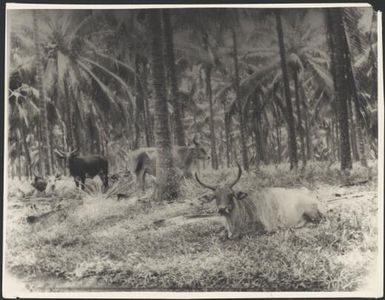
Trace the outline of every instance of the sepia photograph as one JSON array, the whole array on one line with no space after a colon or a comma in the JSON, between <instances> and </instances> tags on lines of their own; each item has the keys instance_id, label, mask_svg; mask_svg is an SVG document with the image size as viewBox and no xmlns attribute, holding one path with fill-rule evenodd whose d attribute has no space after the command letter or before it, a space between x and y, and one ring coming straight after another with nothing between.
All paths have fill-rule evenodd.
<instances>
[{"instance_id":1,"label":"sepia photograph","mask_svg":"<svg viewBox=\"0 0 385 300\"><path fill-rule=\"evenodd\" d=\"M7 3L6 7L5 50L3 252L3 297L100 298L297 297L379 297L383 296L383 220L384 114L381 13L368 4L310 5L55 5Z\"/></svg>"}]
</instances>

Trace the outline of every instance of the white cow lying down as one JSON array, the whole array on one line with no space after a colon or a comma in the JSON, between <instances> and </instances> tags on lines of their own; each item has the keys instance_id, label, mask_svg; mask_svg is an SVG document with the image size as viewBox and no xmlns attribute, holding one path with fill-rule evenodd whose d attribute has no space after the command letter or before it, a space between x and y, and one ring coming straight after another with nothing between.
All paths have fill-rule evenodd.
<instances>
[{"instance_id":1,"label":"white cow lying down","mask_svg":"<svg viewBox=\"0 0 385 300\"><path fill-rule=\"evenodd\" d=\"M215 186L211 186L202 182L195 173L196 180L203 186L212 190L213 194L206 200L210 201L215 199L219 215L224 215L228 238L234 238L238 237L247 229L254 227L261 230L270 232L282 227L290 228L304 226L307 222L319 223L323 217L318 200L306 188L294 189L275 188L263 189L252 191L249 195L243 192L235 192L231 189L240 179L242 171L238 164L239 171L237 178L230 184Z\"/></svg>"}]
</instances>

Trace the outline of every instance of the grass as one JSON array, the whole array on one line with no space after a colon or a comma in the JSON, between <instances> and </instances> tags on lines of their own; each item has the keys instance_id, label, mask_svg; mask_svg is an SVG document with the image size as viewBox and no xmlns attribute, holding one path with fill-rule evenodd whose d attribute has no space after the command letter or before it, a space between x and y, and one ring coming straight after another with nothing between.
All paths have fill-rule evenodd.
<instances>
[{"instance_id":1,"label":"grass","mask_svg":"<svg viewBox=\"0 0 385 300\"><path fill-rule=\"evenodd\" d=\"M151 191L144 195L134 191L134 186L126 186L127 191L132 193L130 199L118 201L113 197L107 197L99 191L81 194L82 200L73 201L72 208L63 222L53 220L41 227L25 223L25 217L32 213L26 206L16 208L11 205L16 201L27 201L14 196L10 197L8 205L6 267L35 290L58 289L68 287L113 287L129 290L216 291L354 291L363 285L373 267L377 253L377 197L373 194L327 204L326 200L337 192L346 194L376 191L376 171L364 186L337 187L344 182L334 165L329 169L321 165L310 164L304 173L292 174L285 165L262 167L257 174L251 172L243 176L236 189L243 190L258 186L307 187L314 191L329 209L326 220L318 225L294 230L283 229L271 234L259 234L252 232L237 241L222 241L219 234L223 226L217 219L202 219L197 222L170 224L166 226L155 226L154 221L197 212L215 212L214 203L200 205L197 198L207 192L193 181L185 181L182 187L180 200L170 204L158 204L151 201ZM229 170L203 172L201 178L211 183L232 179L236 168ZM368 179L367 170L356 166L351 176L352 181ZM48 195L47 199L54 201L56 196ZM63 206L67 200L61 200Z\"/></svg>"}]
</instances>

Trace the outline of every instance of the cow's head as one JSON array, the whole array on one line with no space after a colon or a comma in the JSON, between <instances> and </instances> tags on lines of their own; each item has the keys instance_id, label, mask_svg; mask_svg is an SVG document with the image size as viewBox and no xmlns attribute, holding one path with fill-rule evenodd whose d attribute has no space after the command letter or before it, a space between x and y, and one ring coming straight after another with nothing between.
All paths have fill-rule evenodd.
<instances>
[{"instance_id":1,"label":"cow's head","mask_svg":"<svg viewBox=\"0 0 385 300\"><path fill-rule=\"evenodd\" d=\"M195 149L195 153L196 159L203 160L209 160L210 158L210 157L207 152L205 148L196 140L196 136L195 138L194 136L193 141Z\"/></svg>"},{"instance_id":2,"label":"cow's head","mask_svg":"<svg viewBox=\"0 0 385 300\"><path fill-rule=\"evenodd\" d=\"M56 148L54 151L58 156L59 157L67 160L67 161L71 158L78 156L79 152L79 149L76 149L72 151L67 151L69 152L62 151Z\"/></svg>"},{"instance_id":3,"label":"cow's head","mask_svg":"<svg viewBox=\"0 0 385 300\"><path fill-rule=\"evenodd\" d=\"M241 178L242 172L240 165L237 162L238 170L238 174L235 180L234 180L229 184L214 186L204 183L200 180L197 174L195 172L195 177L198 183L204 187L209 189L213 191L213 194L205 197L207 201L211 201L215 199L218 211L218 213L224 216L228 216L232 211L234 207L234 203L236 200L240 200L246 197L247 194L243 192L233 192L232 188L239 180Z\"/></svg>"}]
</instances>

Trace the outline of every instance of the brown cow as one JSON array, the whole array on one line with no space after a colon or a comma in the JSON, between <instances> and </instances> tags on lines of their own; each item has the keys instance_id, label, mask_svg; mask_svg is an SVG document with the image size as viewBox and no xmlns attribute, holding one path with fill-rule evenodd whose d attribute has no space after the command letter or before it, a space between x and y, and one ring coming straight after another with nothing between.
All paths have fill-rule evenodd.
<instances>
[{"instance_id":1,"label":"brown cow","mask_svg":"<svg viewBox=\"0 0 385 300\"><path fill-rule=\"evenodd\" d=\"M192 166L200 160L208 160L210 158L205 149L193 138L193 146L173 146L173 156L174 164L178 171L183 176L187 178L192 178ZM131 167L136 176L139 187L144 191L145 187L145 179L146 173L156 177L157 148L141 148L130 153L132 162L131 163Z\"/></svg>"},{"instance_id":2,"label":"brown cow","mask_svg":"<svg viewBox=\"0 0 385 300\"><path fill-rule=\"evenodd\" d=\"M238 163L238 176L232 183L218 186L213 186L203 183L195 173L196 181L203 186L213 191L213 195L207 197L208 202L215 199L219 215L224 216L227 233L227 237L231 239L239 237L246 229L254 228L266 231L273 231L281 227L300 227L309 222L317 223L324 217L320 210L318 201L305 189L291 189L277 188L261 189L254 191L249 195L243 192L234 192L232 188L238 182L241 177L242 171Z\"/></svg>"}]
</instances>

